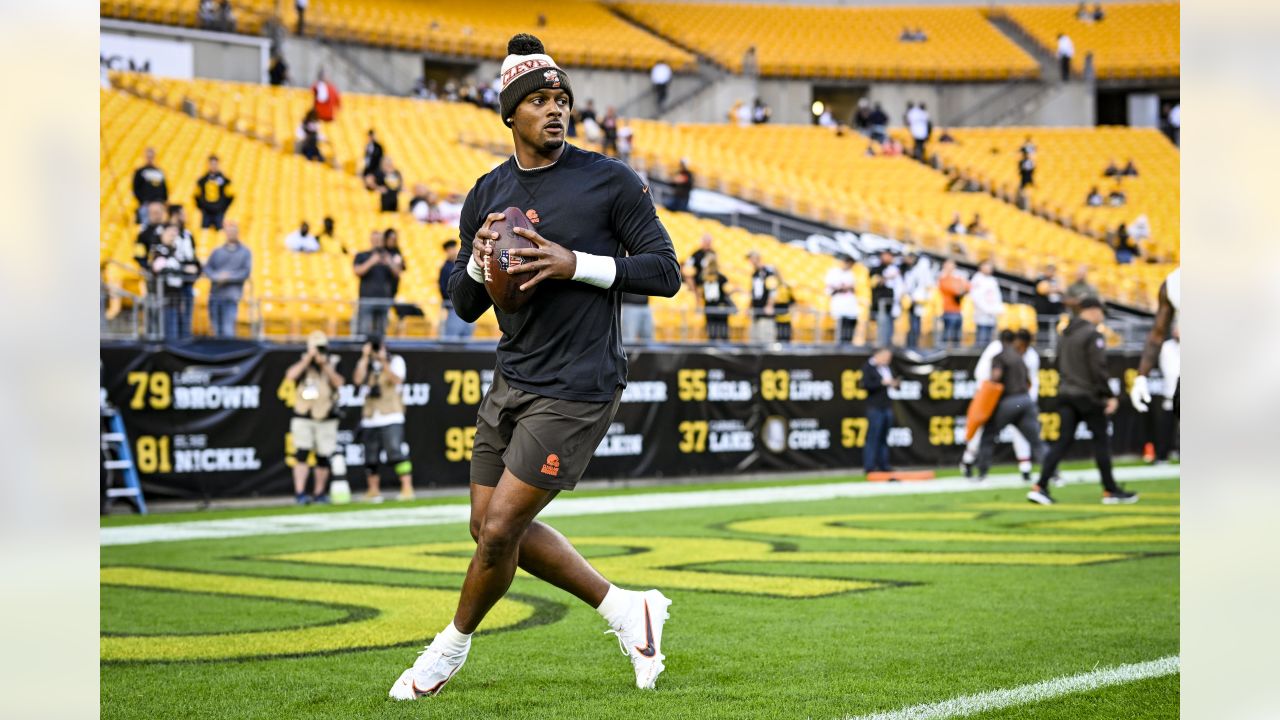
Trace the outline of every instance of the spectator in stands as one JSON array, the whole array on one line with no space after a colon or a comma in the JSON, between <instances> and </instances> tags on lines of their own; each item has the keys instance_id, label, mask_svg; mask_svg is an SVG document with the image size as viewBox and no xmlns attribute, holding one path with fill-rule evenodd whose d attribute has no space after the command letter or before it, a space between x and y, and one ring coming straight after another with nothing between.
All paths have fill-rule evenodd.
<instances>
[{"instance_id":1,"label":"spectator in stands","mask_svg":"<svg viewBox=\"0 0 1280 720\"><path fill-rule=\"evenodd\" d=\"M1064 299L1064 290L1058 277L1056 265L1051 263L1047 265L1044 272L1035 280L1035 290L1036 294L1034 304L1038 320L1038 327L1042 336L1049 337L1055 332L1058 320L1065 310Z\"/></svg>"},{"instance_id":2,"label":"spectator in stands","mask_svg":"<svg viewBox=\"0 0 1280 720\"><path fill-rule=\"evenodd\" d=\"M942 320L943 324L942 345L949 348L958 347L961 339L962 323L961 300L969 291L969 282L959 273L955 261L948 259L943 264L938 281L939 292L942 300Z\"/></svg>"},{"instance_id":3,"label":"spectator in stands","mask_svg":"<svg viewBox=\"0 0 1280 720\"><path fill-rule=\"evenodd\" d=\"M1151 238L1151 228L1149 219L1144 212L1127 225L1128 230L1133 239L1140 243Z\"/></svg>"},{"instance_id":4,"label":"spectator in stands","mask_svg":"<svg viewBox=\"0 0 1280 720\"><path fill-rule=\"evenodd\" d=\"M962 235L967 233L967 229L962 220L960 213L954 213L952 222L947 226L946 230L948 233Z\"/></svg>"},{"instance_id":5,"label":"spectator in stands","mask_svg":"<svg viewBox=\"0 0 1280 720\"><path fill-rule=\"evenodd\" d=\"M1167 122L1170 129L1171 138L1175 145L1180 147L1180 102L1174 104L1167 116Z\"/></svg>"},{"instance_id":6,"label":"spectator in stands","mask_svg":"<svg viewBox=\"0 0 1280 720\"><path fill-rule=\"evenodd\" d=\"M422 182L414 185L414 193L409 203L408 209L415 219L423 223L443 223L443 216L440 208L438 196L427 188Z\"/></svg>"},{"instance_id":7,"label":"spectator in stands","mask_svg":"<svg viewBox=\"0 0 1280 720\"><path fill-rule=\"evenodd\" d=\"M199 27L206 29L216 29L217 15L217 0L199 0L197 12L197 18Z\"/></svg>"},{"instance_id":8,"label":"spectator in stands","mask_svg":"<svg viewBox=\"0 0 1280 720\"><path fill-rule=\"evenodd\" d=\"M932 124L925 103L921 102L918 106L909 102L905 117L906 124L914 141L913 156L916 160L925 161L926 157L925 147L932 130Z\"/></svg>"},{"instance_id":9,"label":"spectator in stands","mask_svg":"<svg viewBox=\"0 0 1280 720\"><path fill-rule=\"evenodd\" d=\"M309 253L315 253L321 251L321 246L317 237L313 236L310 230L309 223L304 220L301 223L299 229L286 236L285 243L287 250L294 252Z\"/></svg>"},{"instance_id":10,"label":"spectator in stands","mask_svg":"<svg viewBox=\"0 0 1280 720\"><path fill-rule=\"evenodd\" d=\"M1067 308L1074 314L1077 310L1080 302L1086 298L1101 298L1096 288L1088 282L1089 265L1083 263L1078 266L1075 280L1068 286L1063 300Z\"/></svg>"},{"instance_id":11,"label":"spectator in stands","mask_svg":"<svg viewBox=\"0 0 1280 720\"><path fill-rule=\"evenodd\" d=\"M859 383L866 392L866 413L868 424L864 453L864 470L867 474L878 471L890 472L888 436L894 421L892 401L887 390L900 386L900 379L893 375L890 366L892 359L892 350L885 346L879 346L865 364Z\"/></svg>"},{"instance_id":12,"label":"spectator in stands","mask_svg":"<svg viewBox=\"0 0 1280 720\"><path fill-rule=\"evenodd\" d=\"M838 124L829 106L825 106L817 118L817 124L822 127L829 128L838 128ZM747 119L749 123L749 114ZM748 123L739 123L743 125Z\"/></svg>"},{"instance_id":13,"label":"spectator in stands","mask_svg":"<svg viewBox=\"0 0 1280 720\"><path fill-rule=\"evenodd\" d=\"M398 212L398 196L403 187L403 179L389 156L383 156L378 172L365 175L366 186L380 194L380 211L384 213L393 213Z\"/></svg>"},{"instance_id":14,"label":"spectator in stands","mask_svg":"<svg viewBox=\"0 0 1280 720\"><path fill-rule=\"evenodd\" d=\"M773 294L775 328L774 329L775 341L782 343L789 343L792 338L791 311L795 301L794 291L783 278L781 272L775 269L775 277L777 284Z\"/></svg>"},{"instance_id":15,"label":"spectator in stands","mask_svg":"<svg viewBox=\"0 0 1280 720\"><path fill-rule=\"evenodd\" d=\"M729 316L737 310L731 296L736 290L719 271L718 262L713 254L704 260L699 290L705 317L707 339L712 343L728 341L729 337Z\"/></svg>"},{"instance_id":16,"label":"spectator in stands","mask_svg":"<svg viewBox=\"0 0 1280 720\"><path fill-rule=\"evenodd\" d=\"M1059 61L1061 77L1062 82L1067 82L1071 76L1071 65L1075 50L1071 38L1064 33L1059 33L1057 37L1057 57Z\"/></svg>"},{"instance_id":17,"label":"spectator in stands","mask_svg":"<svg viewBox=\"0 0 1280 720\"><path fill-rule=\"evenodd\" d=\"M696 291L706 262L710 257L714 257L713 238L710 233L704 233L700 239L699 249L692 253L682 264L682 274L690 291L695 293L698 303L701 304L701 295Z\"/></svg>"},{"instance_id":18,"label":"spectator in stands","mask_svg":"<svg viewBox=\"0 0 1280 720\"><path fill-rule=\"evenodd\" d=\"M387 316L402 267L394 262L394 256L385 248L383 233L373 229L370 238L370 249L356 255L353 262L354 273L359 279L359 306L357 320L357 334L366 336L385 335Z\"/></svg>"},{"instance_id":19,"label":"spectator in stands","mask_svg":"<svg viewBox=\"0 0 1280 720\"><path fill-rule=\"evenodd\" d=\"M998 283L993 273L993 264L989 259L980 263L971 283L971 297L973 305L973 315L976 328L975 346L983 349L991 342L997 321L1005 308Z\"/></svg>"},{"instance_id":20,"label":"spectator in stands","mask_svg":"<svg viewBox=\"0 0 1280 720\"><path fill-rule=\"evenodd\" d=\"M367 133L367 140L364 152L364 164L361 173L361 177L368 176L381 168L382 161L384 154L383 146L377 141L375 130L371 127Z\"/></svg>"},{"instance_id":21,"label":"spectator in stands","mask_svg":"<svg viewBox=\"0 0 1280 720\"><path fill-rule=\"evenodd\" d=\"M1079 21L1083 21L1089 19L1090 15L1085 1L1081 0L1078 4L1075 14L1075 18Z\"/></svg>"},{"instance_id":22,"label":"spectator in stands","mask_svg":"<svg viewBox=\"0 0 1280 720\"><path fill-rule=\"evenodd\" d=\"M616 157L617 153L618 121L616 110L613 106L609 106L600 122L602 134L602 139L601 152L611 157Z\"/></svg>"},{"instance_id":23,"label":"spectator in stands","mask_svg":"<svg viewBox=\"0 0 1280 720\"><path fill-rule=\"evenodd\" d=\"M235 337L238 308L242 296L244 283L249 279L252 267L252 252L239 241L239 225L233 221L228 221L224 228L225 242L211 253L204 266L204 273L210 280L208 308L210 326L215 337Z\"/></svg>"},{"instance_id":24,"label":"spectator in stands","mask_svg":"<svg viewBox=\"0 0 1280 720\"><path fill-rule=\"evenodd\" d=\"M1104 177L1118 177L1122 175L1122 171L1116 162L1114 157L1108 161L1108 164L1103 173Z\"/></svg>"},{"instance_id":25,"label":"spectator in stands","mask_svg":"<svg viewBox=\"0 0 1280 720\"><path fill-rule=\"evenodd\" d=\"M461 319L455 311L448 290L448 282L456 262L459 250L458 241L452 239L443 243L442 247L445 253L446 257L440 269L438 281L445 316L441 338L455 340L465 340L471 337L474 329L473 325Z\"/></svg>"},{"instance_id":26,"label":"spectator in stands","mask_svg":"<svg viewBox=\"0 0 1280 720\"><path fill-rule=\"evenodd\" d=\"M282 54L278 49L273 49L268 72L270 85L275 86L282 86L286 84L289 78L288 71L288 66Z\"/></svg>"},{"instance_id":27,"label":"spectator in stands","mask_svg":"<svg viewBox=\"0 0 1280 720\"><path fill-rule=\"evenodd\" d=\"M1086 198L1086 205L1090 207L1099 207L1103 205L1105 201L1097 186L1095 185L1090 190Z\"/></svg>"},{"instance_id":28,"label":"spectator in stands","mask_svg":"<svg viewBox=\"0 0 1280 720\"><path fill-rule=\"evenodd\" d=\"M1100 3L1095 3L1092 13L1092 18L1094 22L1102 22L1105 18L1105 14Z\"/></svg>"},{"instance_id":29,"label":"spectator in stands","mask_svg":"<svg viewBox=\"0 0 1280 720\"><path fill-rule=\"evenodd\" d=\"M975 212L971 221L965 230L967 234L982 238L990 238L990 229L982 224L979 214Z\"/></svg>"},{"instance_id":30,"label":"spectator in stands","mask_svg":"<svg viewBox=\"0 0 1280 720\"><path fill-rule=\"evenodd\" d=\"M901 310L901 298L904 290L901 271L887 251L882 253L881 265L872 270L870 277L872 314L876 322L877 345L887 347L892 345L896 322Z\"/></svg>"},{"instance_id":31,"label":"spectator in stands","mask_svg":"<svg viewBox=\"0 0 1280 720\"><path fill-rule=\"evenodd\" d=\"M949 132L946 128L942 128L938 139L938 143L953 144L957 142L953 136Z\"/></svg>"},{"instance_id":32,"label":"spectator in stands","mask_svg":"<svg viewBox=\"0 0 1280 720\"><path fill-rule=\"evenodd\" d=\"M320 124L314 107L306 113L295 133L298 153L302 155L308 160L316 162L325 162L324 158L318 145L325 139L320 129Z\"/></svg>"},{"instance_id":33,"label":"spectator in stands","mask_svg":"<svg viewBox=\"0 0 1280 720\"><path fill-rule=\"evenodd\" d=\"M887 128L889 119L880 103L876 102L874 104L869 117L870 136L873 141L883 144L887 136Z\"/></svg>"},{"instance_id":34,"label":"spectator in stands","mask_svg":"<svg viewBox=\"0 0 1280 720\"><path fill-rule=\"evenodd\" d=\"M168 191L167 182L164 172L156 166L155 159L156 153L154 147L147 147L144 152L144 164L135 171L132 182L132 190L138 205L135 215L137 222L141 224L146 221L147 206L153 202L168 203Z\"/></svg>"},{"instance_id":35,"label":"spectator in stands","mask_svg":"<svg viewBox=\"0 0 1280 720\"><path fill-rule=\"evenodd\" d=\"M332 254L348 255L349 251L345 243L336 234L334 218L327 216L322 221L322 230L314 236L320 244L321 252Z\"/></svg>"},{"instance_id":36,"label":"spectator in stands","mask_svg":"<svg viewBox=\"0 0 1280 720\"><path fill-rule=\"evenodd\" d=\"M1036 167L1034 154L1023 151L1021 155L1018 166L1020 181L1019 192L1030 186L1034 185L1034 175Z\"/></svg>"},{"instance_id":37,"label":"spectator in stands","mask_svg":"<svg viewBox=\"0 0 1280 720\"><path fill-rule=\"evenodd\" d=\"M407 266L398 243L398 232L393 228L388 228L383 232L384 247L392 265L399 268L400 272L394 275L391 281L391 298L394 299L398 293L400 278ZM402 314L401 308L397 305L397 313Z\"/></svg>"},{"instance_id":38,"label":"spectator in stands","mask_svg":"<svg viewBox=\"0 0 1280 720\"><path fill-rule=\"evenodd\" d=\"M775 269L764 264L758 251L753 249L746 256L753 269L751 280L751 312L752 322L750 336L752 342L769 343L775 341L774 297L778 284Z\"/></svg>"},{"instance_id":39,"label":"spectator in stands","mask_svg":"<svg viewBox=\"0 0 1280 720\"><path fill-rule=\"evenodd\" d=\"M165 341L174 341L188 338L191 334L191 326L188 311L190 301L183 288L200 275L200 265L192 250L179 244L180 230L177 224L165 225L160 237L160 241L152 245L151 253L147 260L150 277L148 292L154 297L162 298L162 324Z\"/></svg>"},{"instance_id":40,"label":"spectator in stands","mask_svg":"<svg viewBox=\"0 0 1280 720\"><path fill-rule=\"evenodd\" d=\"M905 344L907 348L914 349L919 348L922 329L922 319L936 283L931 261L927 257L923 258L915 251L911 251L906 256L902 265L903 277L903 294L910 302L908 331Z\"/></svg>"},{"instance_id":41,"label":"spectator in stands","mask_svg":"<svg viewBox=\"0 0 1280 720\"><path fill-rule=\"evenodd\" d=\"M1108 206L1117 207L1123 207L1127 202L1127 196L1123 190L1121 182L1119 178L1117 178L1116 184L1108 194L1107 199Z\"/></svg>"},{"instance_id":42,"label":"spectator in stands","mask_svg":"<svg viewBox=\"0 0 1280 720\"><path fill-rule=\"evenodd\" d=\"M1117 264L1130 264L1140 256L1140 249L1137 241L1132 238L1126 225L1122 223L1118 225L1115 234L1115 256Z\"/></svg>"},{"instance_id":43,"label":"spectator in stands","mask_svg":"<svg viewBox=\"0 0 1280 720\"><path fill-rule=\"evenodd\" d=\"M296 35L303 36L305 29L305 15L308 5L308 0L295 0L295 8L297 17L296 24Z\"/></svg>"},{"instance_id":44,"label":"spectator in stands","mask_svg":"<svg viewBox=\"0 0 1280 720\"><path fill-rule=\"evenodd\" d=\"M143 272L149 272L149 262L152 246L160 241L168 220L167 213L167 205L159 201L152 201L145 206L146 218L136 237L134 253L135 261Z\"/></svg>"},{"instance_id":45,"label":"spectator in stands","mask_svg":"<svg viewBox=\"0 0 1280 720\"><path fill-rule=\"evenodd\" d=\"M619 121L617 145L618 157L624 164L630 166L633 147L634 132L632 128L629 124ZM649 296L642 296L646 298Z\"/></svg>"},{"instance_id":46,"label":"spectator in stands","mask_svg":"<svg viewBox=\"0 0 1280 720\"><path fill-rule=\"evenodd\" d=\"M236 26L236 20L234 11L229 0L220 0L217 9L217 26L215 29L225 32L235 32Z\"/></svg>"},{"instance_id":47,"label":"spectator in stands","mask_svg":"<svg viewBox=\"0 0 1280 720\"><path fill-rule=\"evenodd\" d=\"M1019 152L1023 154L1034 155L1037 151L1037 147L1034 142L1032 136L1027 135L1019 148Z\"/></svg>"},{"instance_id":48,"label":"spectator in stands","mask_svg":"<svg viewBox=\"0 0 1280 720\"><path fill-rule=\"evenodd\" d=\"M904 26L900 34L899 39L900 42L913 42L915 39L912 32L908 27Z\"/></svg>"},{"instance_id":49,"label":"spectator in stands","mask_svg":"<svg viewBox=\"0 0 1280 720\"><path fill-rule=\"evenodd\" d=\"M754 100L751 111L751 120L753 124L765 124L771 119L772 111L770 107L758 96Z\"/></svg>"},{"instance_id":50,"label":"spectator in stands","mask_svg":"<svg viewBox=\"0 0 1280 720\"><path fill-rule=\"evenodd\" d=\"M871 113L871 107L869 99L865 96L858 99L856 110L851 121L851 125L860 133L865 134L869 133Z\"/></svg>"},{"instance_id":51,"label":"spectator in stands","mask_svg":"<svg viewBox=\"0 0 1280 720\"><path fill-rule=\"evenodd\" d=\"M756 47L752 45L744 52L742 66L742 73L745 77L752 78L759 76L759 67Z\"/></svg>"},{"instance_id":52,"label":"spectator in stands","mask_svg":"<svg viewBox=\"0 0 1280 720\"><path fill-rule=\"evenodd\" d=\"M315 110L317 119L323 122L331 122L336 118L336 113L341 105L340 95L336 86L328 80L325 72L322 68L318 73L316 81L311 88L313 96L313 106Z\"/></svg>"},{"instance_id":53,"label":"spectator in stands","mask_svg":"<svg viewBox=\"0 0 1280 720\"><path fill-rule=\"evenodd\" d=\"M839 266L830 268L825 277L825 288L829 298L829 310L836 327L836 343L841 344L849 344L853 343L861 307L855 293L854 258L848 255L841 255Z\"/></svg>"},{"instance_id":54,"label":"spectator in stands","mask_svg":"<svg viewBox=\"0 0 1280 720\"><path fill-rule=\"evenodd\" d=\"M1139 173L1133 159L1129 157L1124 168L1120 170L1120 175L1126 177L1138 177Z\"/></svg>"},{"instance_id":55,"label":"spectator in stands","mask_svg":"<svg viewBox=\"0 0 1280 720\"><path fill-rule=\"evenodd\" d=\"M672 78L672 69L665 61L661 59L651 67L650 78L652 86L656 96L658 109L661 111L665 106Z\"/></svg>"},{"instance_id":56,"label":"spectator in stands","mask_svg":"<svg viewBox=\"0 0 1280 720\"><path fill-rule=\"evenodd\" d=\"M180 305L182 336L189 337L192 333L195 298L194 284L200 275L200 263L198 259L194 235L186 225L185 210L182 205L174 204L168 207L169 223L177 228L178 233L175 243L175 258L183 265L184 269L194 266L194 272L183 272L182 301Z\"/></svg>"},{"instance_id":57,"label":"spectator in stands","mask_svg":"<svg viewBox=\"0 0 1280 720\"><path fill-rule=\"evenodd\" d=\"M673 190L672 198L669 202L668 209L675 211L688 211L690 199L694 184L694 175L689 167L687 158L681 158L678 169L672 180Z\"/></svg>"},{"instance_id":58,"label":"spectator in stands","mask_svg":"<svg viewBox=\"0 0 1280 720\"><path fill-rule=\"evenodd\" d=\"M211 154L208 159L207 172L196 181L195 201L202 214L201 227L222 230L224 216L234 199L231 189L231 180L221 172L218 157Z\"/></svg>"},{"instance_id":59,"label":"spectator in stands","mask_svg":"<svg viewBox=\"0 0 1280 720\"><path fill-rule=\"evenodd\" d=\"M621 328L623 342L629 344L652 341L654 337L653 315L649 302L649 296L623 292L620 297L621 309Z\"/></svg>"}]
</instances>

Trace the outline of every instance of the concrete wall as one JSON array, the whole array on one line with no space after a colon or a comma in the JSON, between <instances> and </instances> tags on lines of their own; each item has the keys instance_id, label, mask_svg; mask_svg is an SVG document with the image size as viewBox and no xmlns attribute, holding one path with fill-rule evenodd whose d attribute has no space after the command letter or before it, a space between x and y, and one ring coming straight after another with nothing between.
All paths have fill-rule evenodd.
<instances>
[{"instance_id":1,"label":"concrete wall","mask_svg":"<svg viewBox=\"0 0 1280 720\"><path fill-rule=\"evenodd\" d=\"M267 82L266 74L269 58L269 43L267 39L227 33L220 33L168 26L155 25L103 18L100 22L101 31L122 35L180 41L192 45L195 76L224 80L246 82Z\"/></svg>"}]
</instances>

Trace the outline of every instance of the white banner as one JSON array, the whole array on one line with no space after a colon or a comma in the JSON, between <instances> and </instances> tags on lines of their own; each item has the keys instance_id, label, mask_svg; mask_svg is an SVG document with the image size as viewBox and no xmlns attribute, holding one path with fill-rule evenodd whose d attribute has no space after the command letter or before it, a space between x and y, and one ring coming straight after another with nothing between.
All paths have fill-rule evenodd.
<instances>
[{"instance_id":1,"label":"white banner","mask_svg":"<svg viewBox=\"0 0 1280 720\"><path fill-rule=\"evenodd\" d=\"M142 72L160 76L190 79L194 74L193 46L184 42L102 32L100 36L100 65L103 70Z\"/></svg>"}]
</instances>

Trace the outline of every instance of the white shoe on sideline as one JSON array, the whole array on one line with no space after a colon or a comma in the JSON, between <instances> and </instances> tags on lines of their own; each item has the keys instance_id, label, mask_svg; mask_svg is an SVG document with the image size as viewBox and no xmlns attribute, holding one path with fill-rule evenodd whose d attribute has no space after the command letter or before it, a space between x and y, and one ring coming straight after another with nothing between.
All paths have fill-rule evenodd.
<instances>
[{"instance_id":1,"label":"white shoe on sideline","mask_svg":"<svg viewBox=\"0 0 1280 720\"><path fill-rule=\"evenodd\" d=\"M629 656L635 672L636 686L641 689L653 689L658 676L665 668L664 664L665 656L662 652L662 635L664 623L669 617L668 609L672 602L656 589L637 594L627 621L624 626L605 631L618 637L623 654Z\"/></svg>"},{"instance_id":2,"label":"white shoe on sideline","mask_svg":"<svg viewBox=\"0 0 1280 720\"><path fill-rule=\"evenodd\" d=\"M434 695L438 693L466 661L469 650L455 656L448 656L428 646L419 656L414 665L403 672L389 692L391 698L397 700L413 700Z\"/></svg>"}]
</instances>

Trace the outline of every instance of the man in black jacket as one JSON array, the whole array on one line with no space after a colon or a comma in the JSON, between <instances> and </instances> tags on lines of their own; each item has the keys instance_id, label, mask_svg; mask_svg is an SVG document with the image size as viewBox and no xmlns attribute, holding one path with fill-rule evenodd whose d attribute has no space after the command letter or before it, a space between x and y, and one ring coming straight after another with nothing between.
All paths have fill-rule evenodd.
<instances>
[{"instance_id":1,"label":"man in black jacket","mask_svg":"<svg viewBox=\"0 0 1280 720\"><path fill-rule=\"evenodd\" d=\"M1121 488L1114 482L1107 417L1115 412L1118 406L1118 399L1110 387L1106 365L1105 340L1096 327L1105 319L1102 304L1096 297L1087 296L1078 303L1077 312L1063 332L1058 352L1059 388L1060 437L1050 450L1042 466L1040 479L1027 495L1030 501L1048 506L1056 501L1049 494L1050 480L1055 475L1058 465L1073 444L1076 428L1079 422L1085 422L1093 437L1093 448L1103 487L1102 504L1128 504L1137 502L1138 495Z\"/></svg>"},{"instance_id":2,"label":"man in black jacket","mask_svg":"<svg viewBox=\"0 0 1280 720\"><path fill-rule=\"evenodd\" d=\"M863 368L861 384L867 393L866 408L868 427L864 451L864 471L890 471L888 437L894 418L891 399L888 393L889 388L897 388L900 380L892 375L891 367L892 351L885 346L876 350Z\"/></svg>"},{"instance_id":3,"label":"man in black jacket","mask_svg":"<svg viewBox=\"0 0 1280 720\"><path fill-rule=\"evenodd\" d=\"M374 129L370 128L367 135L368 139L364 152L364 165L361 173L361 177L375 174L381 171L384 153L383 146L377 141Z\"/></svg>"},{"instance_id":4,"label":"man in black jacket","mask_svg":"<svg viewBox=\"0 0 1280 720\"><path fill-rule=\"evenodd\" d=\"M621 338L620 305L622 293L674 296L682 282L671 239L659 220L646 184L624 163L564 142L574 92L568 75L547 55L539 39L523 34L511 38L501 74L500 117L512 131L514 155L478 180L467 197L460 218L461 249L449 282L449 294L459 318L471 323L494 305L485 289L483 264L498 236L491 228L507 207L521 207L535 228L514 230L537 247L504 251L522 261L507 266L538 291L514 314L494 308L501 333L493 382L478 408L471 471L471 533L477 543L453 621L397 680L389 694L400 701L435 695L465 662L475 630L509 588L517 566L589 604L602 615L630 658L638 688L652 688L663 668L662 630L670 601L657 590L631 591L613 586L558 532L535 518L560 491L573 489L614 418L628 374Z\"/></svg>"},{"instance_id":5,"label":"man in black jacket","mask_svg":"<svg viewBox=\"0 0 1280 720\"><path fill-rule=\"evenodd\" d=\"M138 203L137 214L137 221L141 224L146 222L146 207L153 202L168 204L168 191L167 182L164 172L155 165L155 148L148 147L145 151L145 160L144 165L138 168L133 175L132 186L133 193Z\"/></svg>"}]
</instances>

